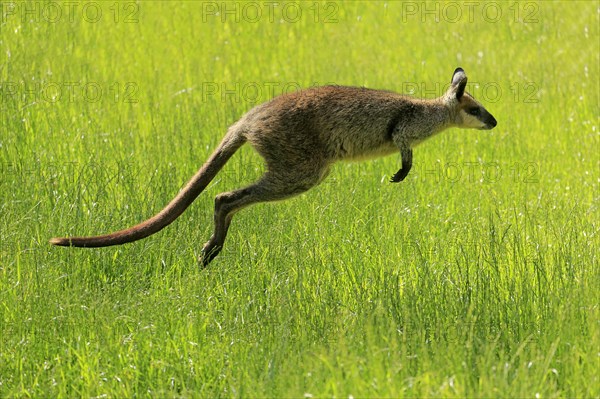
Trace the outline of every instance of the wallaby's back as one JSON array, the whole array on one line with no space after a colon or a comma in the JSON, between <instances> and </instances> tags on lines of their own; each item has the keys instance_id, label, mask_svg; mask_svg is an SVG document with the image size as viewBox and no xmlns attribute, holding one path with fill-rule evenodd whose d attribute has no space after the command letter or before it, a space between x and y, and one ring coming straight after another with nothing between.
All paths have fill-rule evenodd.
<instances>
[{"instance_id":1,"label":"wallaby's back","mask_svg":"<svg viewBox=\"0 0 600 399\"><path fill-rule=\"evenodd\" d=\"M324 86L282 95L249 111L240 121L247 129L247 138L260 153L275 153L280 151L309 154L317 151L333 161L341 159L359 159L385 155L398 151L391 139L392 130L401 122L407 125L413 124L426 113L426 105L419 100L388 91L370 89L358 87L334 86Z\"/></svg>"}]
</instances>

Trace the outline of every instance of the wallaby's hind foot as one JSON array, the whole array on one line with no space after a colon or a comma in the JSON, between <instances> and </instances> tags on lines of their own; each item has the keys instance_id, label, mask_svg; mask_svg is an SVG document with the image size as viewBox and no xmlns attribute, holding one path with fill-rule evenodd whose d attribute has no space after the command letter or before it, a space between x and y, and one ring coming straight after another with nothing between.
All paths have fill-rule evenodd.
<instances>
[{"instance_id":1,"label":"wallaby's hind foot","mask_svg":"<svg viewBox=\"0 0 600 399\"><path fill-rule=\"evenodd\" d=\"M202 250L202 254L199 261L203 268L206 268L211 261L220 253L223 247L222 245L218 245L211 240L205 244Z\"/></svg>"},{"instance_id":2,"label":"wallaby's hind foot","mask_svg":"<svg viewBox=\"0 0 600 399\"><path fill-rule=\"evenodd\" d=\"M201 264L205 267L220 253L223 247L228 230L234 213L242 208L245 205L240 205L235 209L231 208L231 204L238 202L251 192L250 187L231 192L218 194L215 199L214 222L215 227L214 232L210 239L204 246L202 250Z\"/></svg>"}]
</instances>

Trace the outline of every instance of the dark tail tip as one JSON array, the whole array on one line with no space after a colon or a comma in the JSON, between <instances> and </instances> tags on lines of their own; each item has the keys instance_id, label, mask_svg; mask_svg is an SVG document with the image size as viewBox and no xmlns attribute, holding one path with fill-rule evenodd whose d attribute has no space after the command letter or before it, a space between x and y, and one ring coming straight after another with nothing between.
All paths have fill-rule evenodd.
<instances>
[{"instance_id":1,"label":"dark tail tip","mask_svg":"<svg viewBox=\"0 0 600 399\"><path fill-rule=\"evenodd\" d=\"M60 246L71 246L71 243L69 239L68 238L64 238L54 237L56 238L51 238L49 241L50 244Z\"/></svg>"}]
</instances>

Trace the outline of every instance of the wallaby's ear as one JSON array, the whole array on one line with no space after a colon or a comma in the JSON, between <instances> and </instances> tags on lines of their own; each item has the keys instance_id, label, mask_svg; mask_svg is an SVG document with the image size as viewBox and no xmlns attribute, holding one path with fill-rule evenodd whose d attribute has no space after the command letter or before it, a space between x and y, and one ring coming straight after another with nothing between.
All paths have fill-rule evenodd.
<instances>
[{"instance_id":1,"label":"wallaby's ear","mask_svg":"<svg viewBox=\"0 0 600 399\"><path fill-rule=\"evenodd\" d=\"M454 92L457 99L459 99L463 96L467 82L467 76L462 68L458 67L454 72L452 77L450 90Z\"/></svg>"}]
</instances>

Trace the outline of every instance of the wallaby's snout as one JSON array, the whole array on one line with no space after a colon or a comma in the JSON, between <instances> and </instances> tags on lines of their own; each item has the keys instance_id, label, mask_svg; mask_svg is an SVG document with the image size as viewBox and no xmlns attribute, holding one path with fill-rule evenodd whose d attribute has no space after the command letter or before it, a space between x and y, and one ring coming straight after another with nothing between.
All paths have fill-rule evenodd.
<instances>
[{"instance_id":1,"label":"wallaby's snout","mask_svg":"<svg viewBox=\"0 0 600 399\"><path fill-rule=\"evenodd\" d=\"M487 114L484 119L485 125L482 129L483 130L490 130L497 126L497 122L493 115L486 111Z\"/></svg>"}]
</instances>

